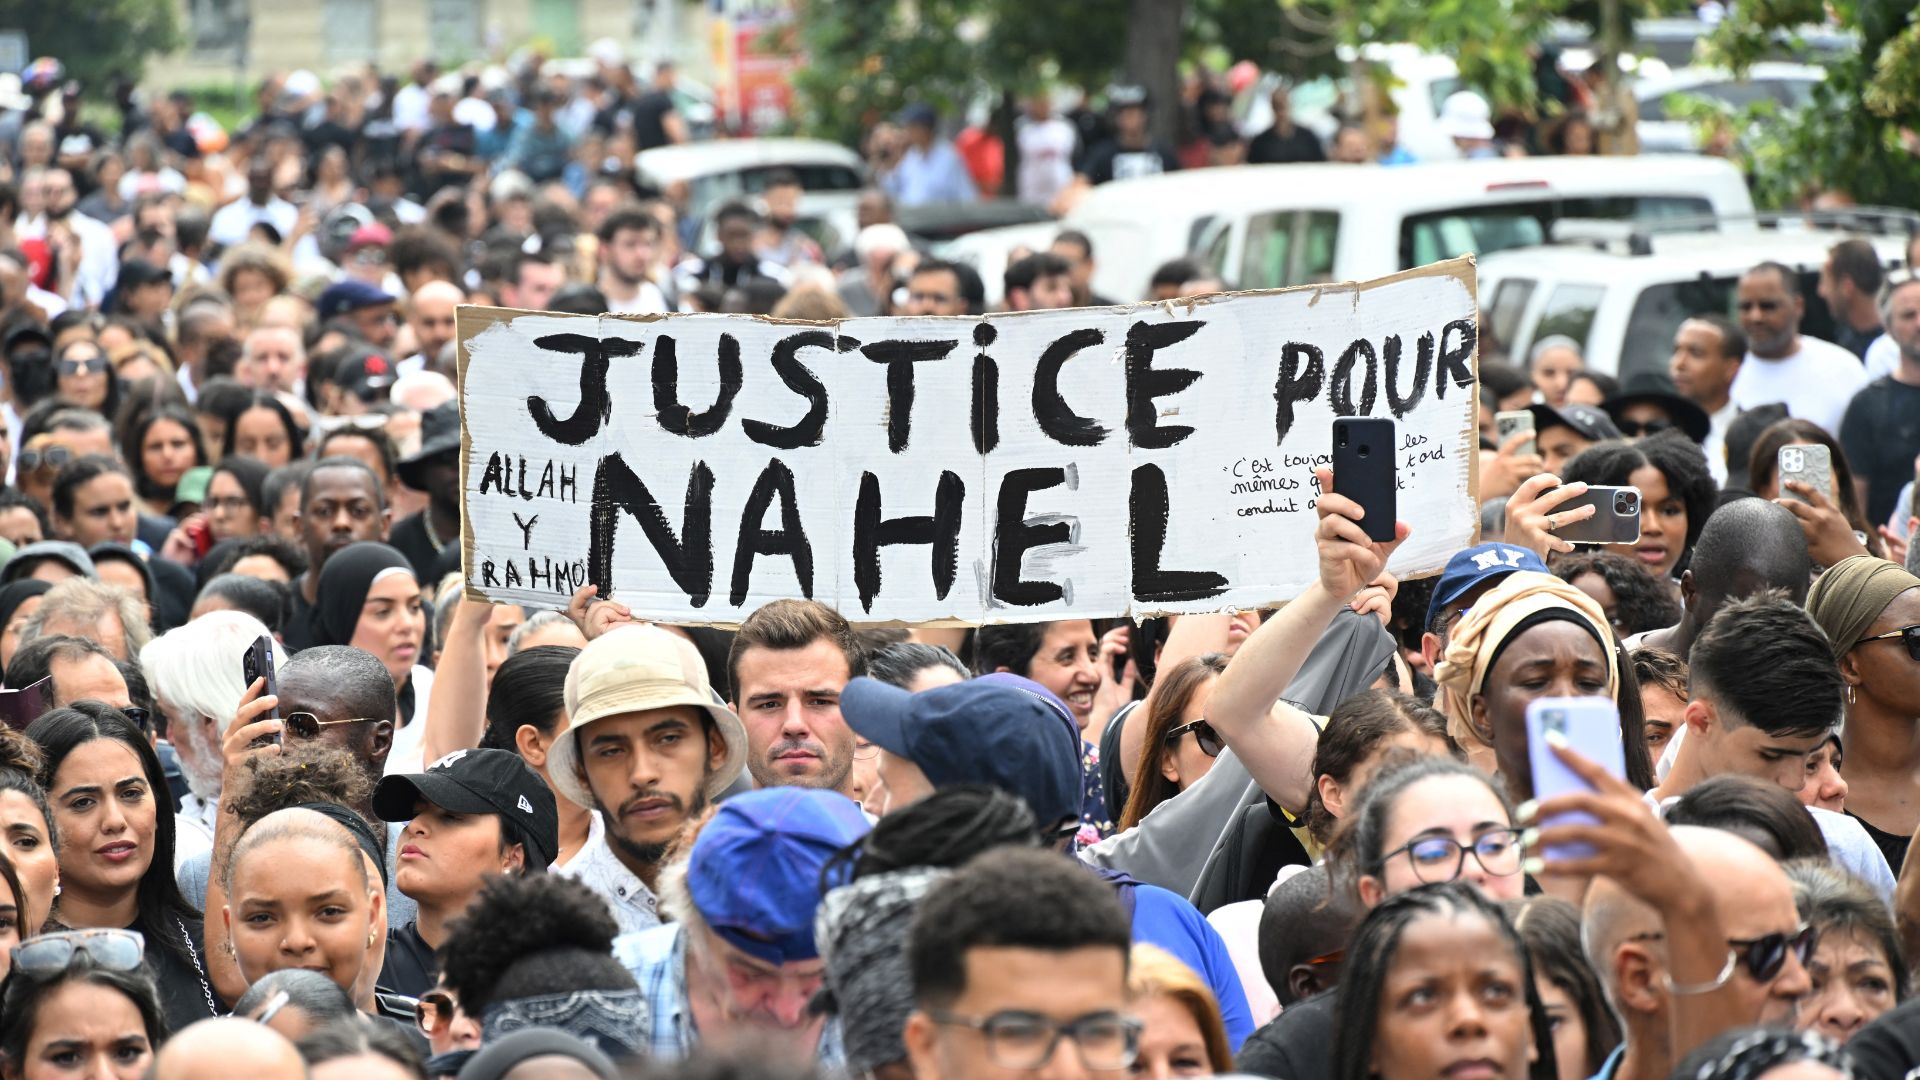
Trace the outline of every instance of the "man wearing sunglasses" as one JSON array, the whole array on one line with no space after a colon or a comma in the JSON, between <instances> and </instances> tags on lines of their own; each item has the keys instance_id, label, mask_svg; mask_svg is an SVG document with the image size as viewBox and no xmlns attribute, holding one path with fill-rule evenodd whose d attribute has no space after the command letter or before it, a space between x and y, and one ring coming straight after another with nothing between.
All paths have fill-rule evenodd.
<instances>
[{"instance_id":1,"label":"man wearing sunglasses","mask_svg":"<svg viewBox=\"0 0 1920 1080\"><path fill-rule=\"evenodd\" d=\"M1718 993L1731 1027L1792 1024L1797 1001L1813 989L1806 965L1816 943L1811 930L1800 921L1789 879L1779 865L1756 845L1728 831L1682 826L1671 829L1672 839L1689 859L1711 895L1715 916L1727 938L1727 961L1715 979L1693 984L1675 982L1668 969L1669 934L1693 934L1698 928L1665 925L1659 913L1610 878L1595 878L1588 892L1583 919L1583 938L1588 957L1622 1025L1624 1039L1595 1080L1660 1080L1696 1044L1719 1032L1677 1030L1672 1019L1675 1000Z\"/></svg>"},{"instance_id":2,"label":"man wearing sunglasses","mask_svg":"<svg viewBox=\"0 0 1920 1080\"><path fill-rule=\"evenodd\" d=\"M128 686L112 655L96 642L84 638L55 634L42 636L21 646L7 667L5 681L8 687L22 688L31 686L43 679L51 679L48 708L63 707L79 700L96 700L126 711L131 704Z\"/></svg>"}]
</instances>

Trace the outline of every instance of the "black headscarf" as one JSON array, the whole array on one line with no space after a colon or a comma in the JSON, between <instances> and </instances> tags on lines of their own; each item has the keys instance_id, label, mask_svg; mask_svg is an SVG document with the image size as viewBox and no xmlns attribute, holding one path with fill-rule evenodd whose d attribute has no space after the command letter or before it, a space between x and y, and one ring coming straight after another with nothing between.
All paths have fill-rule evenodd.
<instances>
[{"instance_id":1,"label":"black headscarf","mask_svg":"<svg viewBox=\"0 0 1920 1080\"><path fill-rule=\"evenodd\" d=\"M350 645L368 594L376 580L389 570L401 570L413 577L412 562L399 551L383 543L357 542L335 553L327 560L318 580L315 628L319 634L313 645Z\"/></svg>"},{"instance_id":2,"label":"black headscarf","mask_svg":"<svg viewBox=\"0 0 1920 1080\"><path fill-rule=\"evenodd\" d=\"M0 587L0 632L4 629L20 606L30 599L43 595L52 588L52 583L43 580L31 579L22 579Z\"/></svg>"}]
</instances>

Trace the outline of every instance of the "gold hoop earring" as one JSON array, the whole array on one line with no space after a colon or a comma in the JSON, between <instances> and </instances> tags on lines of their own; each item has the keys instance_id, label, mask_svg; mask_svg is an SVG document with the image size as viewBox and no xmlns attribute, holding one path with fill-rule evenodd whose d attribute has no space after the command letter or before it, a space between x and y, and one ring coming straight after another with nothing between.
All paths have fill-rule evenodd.
<instances>
[{"instance_id":1,"label":"gold hoop earring","mask_svg":"<svg viewBox=\"0 0 1920 1080\"><path fill-rule=\"evenodd\" d=\"M1848 684L1846 691L1846 704L1850 707L1855 703L1856 691L1856 687L1852 684Z\"/></svg>"}]
</instances>

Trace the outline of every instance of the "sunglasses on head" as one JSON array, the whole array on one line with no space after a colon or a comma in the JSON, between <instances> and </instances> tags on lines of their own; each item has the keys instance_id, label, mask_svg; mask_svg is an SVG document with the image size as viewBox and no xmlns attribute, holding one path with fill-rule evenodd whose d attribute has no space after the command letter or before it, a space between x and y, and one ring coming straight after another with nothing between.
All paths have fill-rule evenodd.
<instances>
[{"instance_id":1,"label":"sunglasses on head","mask_svg":"<svg viewBox=\"0 0 1920 1080\"><path fill-rule=\"evenodd\" d=\"M1897 638L1902 639L1910 659L1920 663L1920 625L1910 625L1883 634L1864 638L1856 645L1874 641L1889 640Z\"/></svg>"},{"instance_id":2,"label":"sunglasses on head","mask_svg":"<svg viewBox=\"0 0 1920 1080\"><path fill-rule=\"evenodd\" d=\"M309 712L291 712L283 718L286 732L297 738L309 740L318 738L323 728L329 726L367 722L371 722L373 718L357 718L334 720L324 720Z\"/></svg>"},{"instance_id":3,"label":"sunglasses on head","mask_svg":"<svg viewBox=\"0 0 1920 1080\"><path fill-rule=\"evenodd\" d=\"M27 449L20 452L17 461L17 466L20 471L33 471L40 468L57 469L72 459L72 452L68 447L56 445L42 449Z\"/></svg>"},{"instance_id":4,"label":"sunglasses on head","mask_svg":"<svg viewBox=\"0 0 1920 1080\"><path fill-rule=\"evenodd\" d=\"M1224 743L1205 718L1169 730L1164 739L1166 745L1171 746L1187 733L1192 732L1200 749L1209 757L1217 757L1224 747Z\"/></svg>"},{"instance_id":5,"label":"sunglasses on head","mask_svg":"<svg viewBox=\"0 0 1920 1080\"><path fill-rule=\"evenodd\" d=\"M57 976L70 968L76 957L83 955L99 968L119 972L129 972L138 969L144 961L144 937L139 932L119 929L90 929L42 934L12 948L12 970L34 977Z\"/></svg>"}]
</instances>

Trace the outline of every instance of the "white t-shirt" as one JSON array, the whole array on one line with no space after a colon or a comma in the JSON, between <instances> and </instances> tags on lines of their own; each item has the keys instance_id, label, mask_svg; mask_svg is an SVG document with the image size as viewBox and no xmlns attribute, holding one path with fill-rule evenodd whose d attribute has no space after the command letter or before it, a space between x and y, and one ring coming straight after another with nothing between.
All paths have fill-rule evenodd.
<instances>
[{"instance_id":1,"label":"white t-shirt","mask_svg":"<svg viewBox=\"0 0 1920 1080\"><path fill-rule=\"evenodd\" d=\"M642 281L633 297L625 300L620 300L608 295L608 312L616 314L660 314L669 311L665 297L659 287L650 281Z\"/></svg>"},{"instance_id":2,"label":"white t-shirt","mask_svg":"<svg viewBox=\"0 0 1920 1080\"><path fill-rule=\"evenodd\" d=\"M1743 410L1771 403L1784 403L1793 417L1810 421L1837 436L1846 407L1856 393L1867 384L1868 376L1858 357L1838 345L1802 335L1799 351L1779 359L1763 359L1749 351L1731 387L1731 399Z\"/></svg>"},{"instance_id":3,"label":"white t-shirt","mask_svg":"<svg viewBox=\"0 0 1920 1080\"><path fill-rule=\"evenodd\" d=\"M1042 121L1026 121L1021 127L1017 136L1020 159L1018 195L1022 202L1046 206L1073 180L1072 156L1077 140L1074 127L1064 119L1053 117Z\"/></svg>"},{"instance_id":4,"label":"white t-shirt","mask_svg":"<svg viewBox=\"0 0 1920 1080\"><path fill-rule=\"evenodd\" d=\"M1868 345L1864 358L1866 376L1869 382L1884 376L1891 376L1900 366L1900 348L1889 335L1883 333Z\"/></svg>"}]
</instances>

